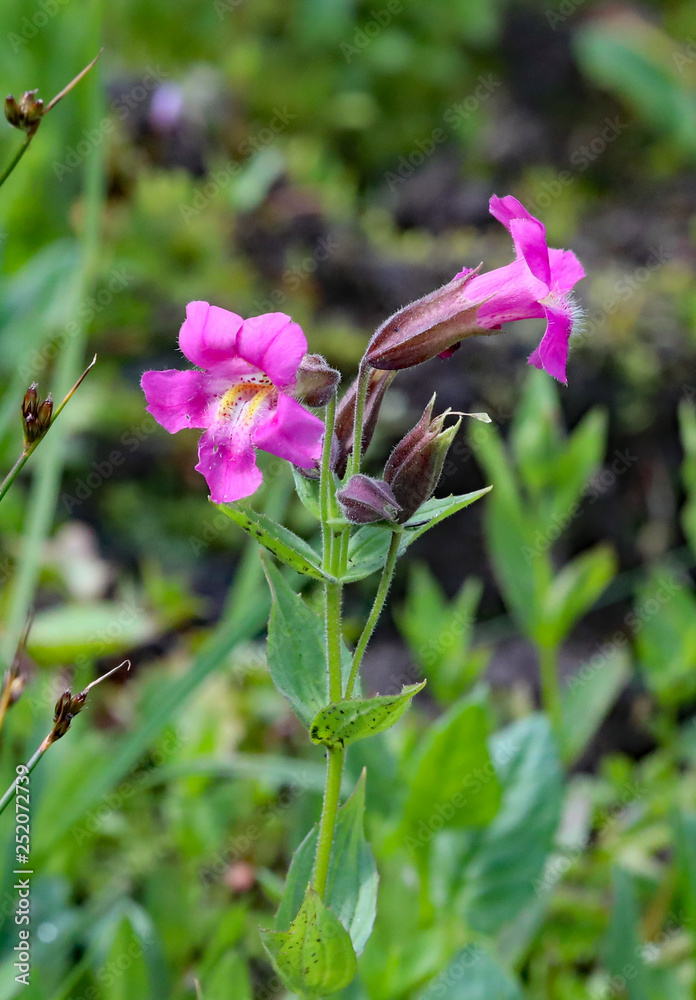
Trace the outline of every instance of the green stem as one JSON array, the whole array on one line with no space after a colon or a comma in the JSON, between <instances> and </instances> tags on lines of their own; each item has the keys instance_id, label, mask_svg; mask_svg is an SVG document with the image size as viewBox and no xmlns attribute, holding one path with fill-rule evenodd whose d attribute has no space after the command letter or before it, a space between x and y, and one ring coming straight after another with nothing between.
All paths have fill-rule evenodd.
<instances>
[{"instance_id":1,"label":"green stem","mask_svg":"<svg viewBox=\"0 0 696 1000\"><path fill-rule=\"evenodd\" d=\"M30 774L34 769L43 755L45 754L51 744L48 737L47 737L35 752L26 765L26 774ZM15 793L17 785L17 779L15 779L0 799L0 815L4 810L12 799Z\"/></svg>"},{"instance_id":2,"label":"green stem","mask_svg":"<svg viewBox=\"0 0 696 1000\"><path fill-rule=\"evenodd\" d=\"M30 146L33 136L28 135L23 143L0 177L0 187L4 184L20 161L24 154Z\"/></svg>"},{"instance_id":3,"label":"green stem","mask_svg":"<svg viewBox=\"0 0 696 1000\"><path fill-rule=\"evenodd\" d=\"M340 583L333 583L326 581L325 586L325 608L327 632L328 669L329 679L329 696L332 703L341 700L342 694L341 657L341 607L342 587Z\"/></svg>"},{"instance_id":4,"label":"green stem","mask_svg":"<svg viewBox=\"0 0 696 1000\"><path fill-rule=\"evenodd\" d=\"M3 499L32 452L33 448L29 448L22 451L22 452L12 468L8 473L0 486L0 501Z\"/></svg>"},{"instance_id":5,"label":"green stem","mask_svg":"<svg viewBox=\"0 0 696 1000\"><path fill-rule=\"evenodd\" d=\"M383 569L378 588L371 610L355 649L351 669L346 688L345 699L351 698L365 650L371 638L383 608L391 583L397 558L403 529L399 528L393 531L386 562Z\"/></svg>"},{"instance_id":6,"label":"green stem","mask_svg":"<svg viewBox=\"0 0 696 1000\"><path fill-rule=\"evenodd\" d=\"M327 777L320 823L314 872L313 885L314 890L324 899L337 813L339 803L344 757L344 749L338 748L328 748Z\"/></svg>"},{"instance_id":7,"label":"green stem","mask_svg":"<svg viewBox=\"0 0 696 1000\"><path fill-rule=\"evenodd\" d=\"M539 659L541 690L543 708L548 715L556 738L560 741L563 733L563 723L562 706L557 664L557 647L539 646Z\"/></svg>"},{"instance_id":8,"label":"green stem","mask_svg":"<svg viewBox=\"0 0 696 1000\"><path fill-rule=\"evenodd\" d=\"M325 427L320 470L320 507L323 550L323 567L325 571L329 571L331 567L333 538L329 523L331 512L331 447L334 433L336 402L335 394L326 406Z\"/></svg>"},{"instance_id":9,"label":"green stem","mask_svg":"<svg viewBox=\"0 0 696 1000\"><path fill-rule=\"evenodd\" d=\"M5 632L0 647L0 659L9 660L14 652L38 583L45 541L54 517L67 442L64 426L52 431L52 447L47 449L34 477L26 516L24 537L17 574L7 611ZM85 181L85 206L81 264L67 310L69 315L76 315L89 290L97 267L103 186L103 150L94 150L87 161ZM79 322L77 329L68 336L57 361L55 377L56 397L61 398L77 380L87 334L84 322ZM90 76L90 121L98 121L102 114L102 98L100 84L97 74ZM98 37L101 5L96 4L94 31Z\"/></svg>"},{"instance_id":10,"label":"green stem","mask_svg":"<svg viewBox=\"0 0 696 1000\"><path fill-rule=\"evenodd\" d=\"M353 434L353 446L349 464L347 479L360 472L362 455L363 424L367 392L371 371L371 369L361 360L358 376L358 384L356 394Z\"/></svg>"}]
</instances>

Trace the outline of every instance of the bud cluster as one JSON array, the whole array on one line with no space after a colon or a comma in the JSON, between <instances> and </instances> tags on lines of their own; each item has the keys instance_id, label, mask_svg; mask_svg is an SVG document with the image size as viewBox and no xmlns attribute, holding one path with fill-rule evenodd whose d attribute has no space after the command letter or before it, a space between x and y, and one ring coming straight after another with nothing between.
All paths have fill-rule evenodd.
<instances>
[{"instance_id":1,"label":"bud cluster","mask_svg":"<svg viewBox=\"0 0 696 1000\"><path fill-rule=\"evenodd\" d=\"M51 424L53 413L53 401L50 394L42 401L37 392L38 383L32 383L24 396L21 408L23 421L23 429L25 445L31 446L40 440L48 430Z\"/></svg>"},{"instance_id":2,"label":"bud cluster","mask_svg":"<svg viewBox=\"0 0 696 1000\"><path fill-rule=\"evenodd\" d=\"M24 92L18 102L13 95L8 95L5 101L5 116L10 125L26 133L28 137L32 137L36 132L45 112L43 99L36 99L37 89Z\"/></svg>"}]
</instances>

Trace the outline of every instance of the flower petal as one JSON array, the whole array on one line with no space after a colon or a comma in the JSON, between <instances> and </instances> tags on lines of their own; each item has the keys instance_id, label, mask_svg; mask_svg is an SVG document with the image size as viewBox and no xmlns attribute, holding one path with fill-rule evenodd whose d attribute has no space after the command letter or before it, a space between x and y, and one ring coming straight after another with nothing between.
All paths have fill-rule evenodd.
<instances>
[{"instance_id":1,"label":"flower petal","mask_svg":"<svg viewBox=\"0 0 696 1000\"><path fill-rule=\"evenodd\" d=\"M481 303L477 316L477 322L486 328L491 329L505 322L545 316L544 309L539 303L548 293L548 287L533 276L523 259L505 266L472 278L466 287L465 294L468 300Z\"/></svg>"},{"instance_id":2,"label":"flower petal","mask_svg":"<svg viewBox=\"0 0 696 1000\"><path fill-rule=\"evenodd\" d=\"M313 468L321 456L324 425L320 419L306 410L293 398L281 393L278 400L278 404L271 416L258 424L252 433L253 442L255 446L289 461L302 468L308 469Z\"/></svg>"},{"instance_id":3,"label":"flower petal","mask_svg":"<svg viewBox=\"0 0 696 1000\"><path fill-rule=\"evenodd\" d=\"M235 357L238 353L236 346L237 336L243 324L242 318L229 311L202 301L195 301L187 304L187 318L181 328L179 336L179 346L186 357L197 366L209 370Z\"/></svg>"},{"instance_id":4,"label":"flower petal","mask_svg":"<svg viewBox=\"0 0 696 1000\"><path fill-rule=\"evenodd\" d=\"M543 369L563 384L567 384L566 368L568 353L568 344L572 326L572 316L569 311L561 308L546 306L545 310L548 321L547 329L538 348L530 355L528 362L539 369Z\"/></svg>"},{"instance_id":5,"label":"flower petal","mask_svg":"<svg viewBox=\"0 0 696 1000\"><path fill-rule=\"evenodd\" d=\"M204 476L209 487L211 499L217 503L233 502L253 494L262 483L262 474L256 465L255 454L249 437L245 440L238 437L232 441L218 438L209 431L202 435L199 444L199 461L195 468Z\"/></svg>"},{"instance_id":6,"label":"flower petal","mask_svg":"<svg viewBox=\"0 0 696 1000\"><path fill-rule=\"evenodd\" d=\"M202 372L192 371L166 370L164 371L148 371L143 374L141 384L147 400L147 410L169 433L174 433L186 427L203 428L208 425L206 415L210 401L209 390L209 376Z\"/></svg>"},{"instance_id":7,"label":"flower petal","mask_svg":"<svg viewBox=\"0 0 696 1000\"><path fill-rule=\"evenodd\" d=\"M551 271L549 261L549 253L546 238L545 228L542 223L535 219L512 219L509 228L514 242L517 258L523 258L533 275L549 288L551 280Z\"/></svg>"},{"instance_id":8,"label":"flower petal","mask_svg":"<svg viewBox=\"0 0 696 1000\"><path fill-rule=\"evenodd\" d=\"M585 277L585 271L575 255L572 251L549 248L549 254L551 269L551 287L558 291L570 291L578 281Z\"/></svg>"},{"instance_id":9,"label":"flower petal","mask_svg":"<svg viewBox=\"0 0 696 1000\"><path fill-rule=\"evenodd\" d=\"M281 313L268 313L245 320L237 340L239 355L252 365L266 373L278 387L284 387L294 382L298 366L307 351L307 342L304 334L298 324L294 323L288 315Z\"/></svg>"},{"instance_id":10,"label":"flower petal","mask_svg":"<svg viewBox=\"0 0 696 1000\"><path fill-rule=\"evenodd\" d=\"M494 194L489 201L489 208L490 214L500 222L510 231L510 224L513 219L523 219L537 221L526 209L519 200L510 195L501 198Z\"/></svg>"}]
</instances>

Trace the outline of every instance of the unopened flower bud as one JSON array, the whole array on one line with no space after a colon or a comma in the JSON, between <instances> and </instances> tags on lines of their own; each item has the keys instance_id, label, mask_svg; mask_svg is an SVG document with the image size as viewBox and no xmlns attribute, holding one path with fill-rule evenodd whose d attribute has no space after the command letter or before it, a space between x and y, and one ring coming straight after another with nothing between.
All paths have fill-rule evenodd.
<instances>
[{"instance_id":1,"label":"unopened flower bud","mask_svg":"<svg viewBox=\"0 0 696 1000\"><path fill-rule=\"evenodd\" d=\"M69 688L61 695L56 703L54 712L53 727L49 738L51 743L55 742L64 736L69 730L72 720L83 708L86 701L87 691L83 691L73 696Z\"/></svg>"},{"instance_id":2,"label":"unopened flower bud","mask_svg":"<svg viewBox=\"0 0 696 1000\"><path fill-rule=\"evenodd\" d=\"M438 483L447 452L460 425L461 419L447 429L443 429L449 410L433 419L431 415L435 400L434 394L417 425L396 445L389 458L384 473L384 479L391 486L394 496L403 510L398 519L401 524L409 519L432 495Z\"/></svg>"},{"instance_id":3,"label":"unopened flower bud","mask_svg":"<svg viewBox=\"0 0 696 1000\"><path fill-rule=\"evenodd\" d=\"M32 383L25 394L22 404L23 432L26 445L32 445L45 435L50 426L53 412L53 402L50 393L44 401L39 398L37 391L37 383Z\"/></svg>"},{"instance_id":4,"label":"unopened flower bud","mask_svg":"<svg viewBox=\"0 0 696 1000\"><path fill-rule=\"evenodd\" d=\"M297 371L295 397L309 406L320 407L326 406L335 393L341 377L339 372L330 366L322 356L315 354L306 354L303 359Z\"/></svg>"},{"instance_id":5,"label":"unopened flower bud","mask_svg":"<svg viewBox=\"0 0 696 1000\"><path fill-rule=\"evenodd\" d=\"M390 486L384 481L374 479L362 474L356 474L347 483L336 495L344 516L353 523L366 524L382 520L393 522L399 520L401 508Z\"/></svg>"},{"instance_id":6,"label":"unopened flower bud","mask_svg":"<svg viewBox=\"0 0 696 1000\"><path fill-rule=\"evenodd\" d=\"M355 408L358 380L356 379L341 399L336 412L335 433L338 444L338 453L334 469L340 479L345 475L348 461L353 449ZM370 374L363 417L362 452L365 452L372 439L383 399L387 389L395 376L394 372L374 370Z\"/></svg>"},{"instance_id":7,"label":"unopened flower bud","mask_svg":"<svg viewBox=\"0 0 696 1000\"><path fill-rule=\"evenodd\" d=\"M24 132L29 136L33 136L37 130L44 113L44 105L42 100L36 98L37 90L32 90L24 93L18 102L11 94L5 100L5 117L10 124Z\"/></svg>"},{"instance_id":8,"label":"unopened flower bud","mask_svg":"<svg viewBox=\"0 0 696 1000\"><path fill-rule=\"evenodd\" d=\"M368 346L365 357L367 362L376 369L399 370L422 363L451 350L465 337L491 333L491 329L485 329L477 324L477 315L481 302L474 303L467 300L465 292L467 284L478 271L470 271L466 274L458 276L442 287L396 312L380 326L373 336Z\"/></svg>"}]
</instances>

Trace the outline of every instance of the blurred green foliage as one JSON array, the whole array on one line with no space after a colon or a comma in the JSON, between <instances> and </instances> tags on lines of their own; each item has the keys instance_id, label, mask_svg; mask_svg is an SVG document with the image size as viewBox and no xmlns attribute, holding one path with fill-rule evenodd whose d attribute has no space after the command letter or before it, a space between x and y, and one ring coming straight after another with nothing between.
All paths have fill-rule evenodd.
<instances>
[{"instance_id":1,"label":"blurred green foliage","mask_svg":"<svg viewBox=\"0 0 696 1000\"><path fill-rule=\"evenodd\" d=\"M204 1000L279 997L257 930L272 924L291 856L317 818L324 766L270 683L261 633L269 601L252 551L244 558L242 533L210 505L194 467L195 435L168 436L145 414L138 382L144 368L179 366L175 337L187 300L205 298L246 315L278 307L304 324L311 345L350 374L372 326L397 306L483 257L490 268L509 260L508 239L486 223L487 196L512 191L543 217L552 243L576 248L589 274L580 291L587 319L573 351L567 392L522 369L539 329L462 348L448 367L428 370L457 409L489 409L498 428L475 425L465 452L455 449L443 492L479 489L472 454L495 489L484 501L492 567L481 557L466 510L419 548L397 586L399 683L429 676L428 692L393 731L351 747L346 796L367 766L365 830L380 871L378 922L343 1000L568 1000L611 997L686 1000L694 995L696 772L694 602L696 421L689 377L696 349L696 296L693 279L696 10L687 0L608 9L597 3L309 0L184 0L180 3L4 0L0 76L5 93L34 88L48 100L103 46L96 117L89 86L80 86L47 117L21 165L0 192L0 462L9 469L21 446L18 404L30 380L47 392L69 333L89 203L84 177L99 159L103 182L98 247L87 262L90 286L81 314L99 363L63 416L67 447L53 530L42 548L38 607L30 652L38 667L3 728L0 775L6 786L46 733L56 697L69 681L76 690L126 654L135 661L131 674L94 691L89 707L39 766L32 781L32 982L15 983L11 816L1 817L10 845L2 871L0 996L42 1000L194 997L198 980ZM10 606L36 479L32 465L0 507L2 619ZM561 753L533 704L536 675L522 661L544 648L572 667L563 693ZM281 464L269 459L259 506L306 536L310 523ZM406 378L392 391L373 450L376 460L417 414L419 385ZM446 794L470 775L470 801L452 816ZM361 583L345 627L351 640L368 602ZM20 139L8 126L0 129L0 161L8 161ZM506 658L513 679L494 683L499 658ZM684 477L675 414L679 400ZM637 458L614 467L624 449Z\"/></svg>"}]
</instances>

